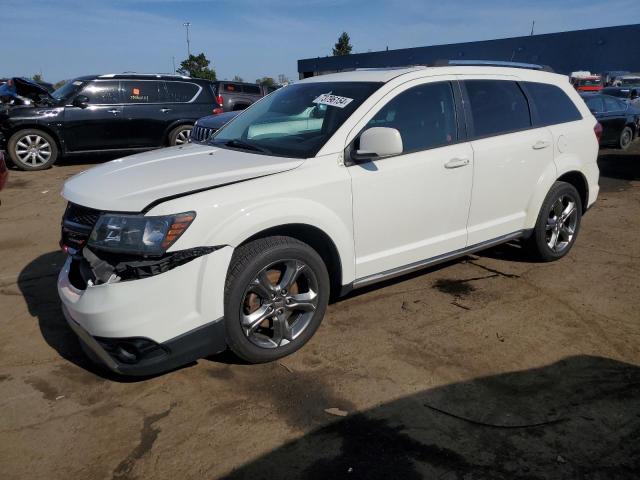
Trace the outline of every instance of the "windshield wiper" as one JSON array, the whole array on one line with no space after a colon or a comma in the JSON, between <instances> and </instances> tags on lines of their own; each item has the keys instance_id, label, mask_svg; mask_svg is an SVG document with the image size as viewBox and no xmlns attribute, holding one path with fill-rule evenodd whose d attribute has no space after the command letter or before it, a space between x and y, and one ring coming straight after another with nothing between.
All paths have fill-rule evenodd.
<instances>
[{"instance_id":1,"label":"windshield wiper","mask_svg":"<svg viewBox=\"0 0 640 480\"><path fill-rule=\"evenodd\" d=\"M239 148L249 150L260 152L260 153L271 154L271 151L265 148L246 142L241 140L233 139L222 143L227 146L235 148Z\"/></svg>"}]
</instances>

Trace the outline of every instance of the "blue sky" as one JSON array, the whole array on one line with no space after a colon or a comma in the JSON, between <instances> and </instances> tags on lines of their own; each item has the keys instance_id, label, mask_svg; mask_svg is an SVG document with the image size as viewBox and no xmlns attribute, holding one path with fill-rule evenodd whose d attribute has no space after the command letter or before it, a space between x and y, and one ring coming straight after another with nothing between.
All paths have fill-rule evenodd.
<instances>
[{"instance_id":1,"label":"blue sky","mask_svg":"<svg viewBox=\"0 0 640 480\"><path fill-rule=\"evenodd\" d=\"M1 0L0 55L0 76L29 76L42 70L45 79L53 82L84 74L131 71L146 72L167 72L172 70L172 55L178 62L186 57L185 21L191 22L192 52L204 52L211 61L220 78L231 78L237 74L250 82L265 75L276 77L281 72L292 79L297 78L297 59L328 55L342 30L348 31L356 52L399 48L524 35L529 33L532 20L536 19L536 34L640 22L640 0L526 0L441 1L399 0L310 0L298 2L287 0Z\"/></svg>"}]
</instances>

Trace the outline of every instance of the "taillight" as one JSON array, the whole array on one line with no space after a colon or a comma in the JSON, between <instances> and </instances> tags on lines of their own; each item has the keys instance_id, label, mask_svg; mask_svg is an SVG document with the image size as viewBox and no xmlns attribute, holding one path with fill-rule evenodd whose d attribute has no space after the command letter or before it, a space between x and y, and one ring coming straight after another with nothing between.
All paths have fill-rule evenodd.
<instances>
[{"instance_id":1,"label":"taillight","mask_svg":"<svg viewBox=\"0 0 640 480\"><path fill-rule=\"evenodd\" d=\"M594 133L598 141L599 143L602 135L603 129L602 125L598 122L597 122L594 127Z\"/></svg>"},{"instance_id":2,"label":"taillight","mask_svg":"<svg viewBox=\"0 0 640 480\"><path fill-rule=\"evenodd\" d=\"M221 106L223 106L223 99L222 95L218 95L217 98L217 103Z\"/></svg>"}]
</instances>

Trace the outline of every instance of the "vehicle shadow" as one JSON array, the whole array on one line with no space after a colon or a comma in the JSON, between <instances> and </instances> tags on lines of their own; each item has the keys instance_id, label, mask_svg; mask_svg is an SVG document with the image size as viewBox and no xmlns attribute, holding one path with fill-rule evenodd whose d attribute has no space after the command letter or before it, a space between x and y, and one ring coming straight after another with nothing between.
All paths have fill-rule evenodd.
<instances>
[{"instance_id":1,"label":"vehicle shadow","mask_svg":"<svg viewBox=\"0 0 640 480\"><path fill-rule=\"evenodd\" d=\"M317 479L436 479L559 479L578 478L601 479L627 479L635 477L640 468L640 370L638 366L593 356L575 356L541 368L484 377L420 392L362 412L352 413L286 444L234 470L227 479L277 479L294 478Z\"/></svg>"},{"instance_id":2,"label":"vehicle shadow","mask_svg":"<svg viewBox=\"0 0 640 480\"><path fill-rule=\"evenodd\" d=\"M603 150L598 157L598 163L601 179L602 177L621 180L634 181L640 180L640 140L630 150L625 152L618 150Z\"/></svg>"},{"instance_id":3,"label":"vehicle shadow","mask_svg":"<svg viewBox=\"0 0 640 480\"><path fill-rule=\"evenodd\" d=\"M62 358L96 375L109 380L125 383L129 383L147 380L153 376L137 377L123 376L114 373L93 363L84 353L77 337L68 325L61 309L61 304L57 291L57 276L65 261L65 255L57 250L38 257L25 266L19 274L17 283L27 305L30 315L37 318L42 336L49 346L56 350Z\"/></svg>"}]
</instances>

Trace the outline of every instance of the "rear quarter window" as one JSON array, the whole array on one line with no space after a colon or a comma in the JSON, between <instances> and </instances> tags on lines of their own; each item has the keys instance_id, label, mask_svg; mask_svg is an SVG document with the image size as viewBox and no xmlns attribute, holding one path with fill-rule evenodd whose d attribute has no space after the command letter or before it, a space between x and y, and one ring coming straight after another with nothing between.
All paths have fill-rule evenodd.
<instances>
[{"instance_id":1,"label":"rear quarter window","mask_svg":"<svg viewBox=\"0 0 640 480\"><path fill-rule=\"evenodd\" d=\"M194 98L200 89L196 84L185 82L166 82L167 98L167 102L186 103L194 99Z\"/></svg>"},{"instance_id":2,"label":"rear quarter window","mask_svg":"<svg viewBox=\"0 0 640 480\"><path fill-rule=\"evenodd\" d=\"M532 103L533 125L537 127L564 123L581 120L582 116L573 102L562 89L555 85L532 82L522 82Z\"/></svg>"},{"instance_id":3,"label":"rear quarter window","mask_svg":"<svg viewBox=\"0 0 640 480\"><path fill-rule=\"evenodd\" d=\"M515 81L501 80L465 80L464 84L466 88L470 106L474 137L479 138L508 133L531 128L531 119L527 99L519 86Z\"/></svg>"}]
</instances>

